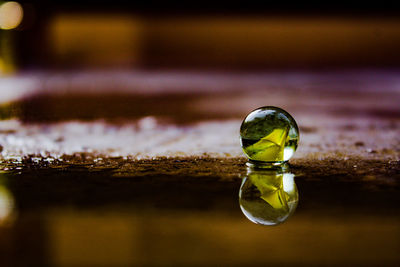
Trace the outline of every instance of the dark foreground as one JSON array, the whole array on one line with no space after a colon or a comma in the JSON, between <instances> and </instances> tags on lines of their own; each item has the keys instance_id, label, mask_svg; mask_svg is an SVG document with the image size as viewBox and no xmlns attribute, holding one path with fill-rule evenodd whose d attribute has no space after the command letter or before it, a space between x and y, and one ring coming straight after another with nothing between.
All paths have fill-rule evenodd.
<instances>
[{"instance_id":1,"label":"dark foreground","mask_svg":"<svg viewBox=\"0 0 400 267\"><path fill-rule=\"evenodd\" d=\"M397 265L400 261L400 209L399 162L336 160L305 164L297 160L291 165L290 172L294 174L299 194L297 211L283 224L269 227L252 224L242 213L239 206L238 194L242 180L247 174L243 159L168 159L133 161L118 159L107 159L97 164L81 164L57 162L47 163L24 162L20 165L3 165L0 177L0 237L0 254L3 266L68 266L197 265L257 265L262 264L307 265Z\"/></svg>"}]
</instances>

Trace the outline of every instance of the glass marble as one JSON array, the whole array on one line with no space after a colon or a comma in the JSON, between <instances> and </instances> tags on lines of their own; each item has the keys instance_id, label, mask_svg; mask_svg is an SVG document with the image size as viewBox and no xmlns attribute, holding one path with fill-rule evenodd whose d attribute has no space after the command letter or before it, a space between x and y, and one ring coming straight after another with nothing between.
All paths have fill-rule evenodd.
<instances>
[{"instance_id":1,"label":"glass marble","mask_svg":"<svg viewBox=\"0 0 400 267\"><path fill-rule=\"evenodd\" d=\"M242 212L248 219L254 223L264 225L277 225L286 221L294 212L297 206L299 197L293 174L283 169L253 169L249 167L247 177L244 178L239 192L239 202Z\"/></svg>"},{"instance_id":2,"label":"glass marble","mask_svg":"<svg viewBox=\"0 0 400 267\"><path fill-rule=\"evenodd\" d=\"M281 108L270 106L265 106L252 111L243 121L240 128L240 138L242 149L251 162L256 163L262 163L281 164L289 160L293 155L297 148L299 139L299 130L297 125L292 116Z\"/></svg>"}]
</instances>

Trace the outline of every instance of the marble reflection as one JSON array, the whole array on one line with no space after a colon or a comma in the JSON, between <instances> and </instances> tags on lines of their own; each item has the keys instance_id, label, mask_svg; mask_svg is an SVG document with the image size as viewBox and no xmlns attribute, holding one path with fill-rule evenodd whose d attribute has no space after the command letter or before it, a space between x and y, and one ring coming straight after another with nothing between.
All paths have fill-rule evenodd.
<instances>
[{"instance_id":1,"label":"marble reflection","mask_svg":"<svg viewBox=\"0 0 400 267\"><path fill-rule=\"evenodd\" d=\"M289 172L289 168L287 164L283 164L285 165L268 168L258 168L255 166L247 166L247 174L241 185L239 193L239 201L242 212L249 220L257 224L266 225L277 225L284 222L294 213L298 203L298 191L294 179L295 175Z\"/></svg>"}]
</instances>

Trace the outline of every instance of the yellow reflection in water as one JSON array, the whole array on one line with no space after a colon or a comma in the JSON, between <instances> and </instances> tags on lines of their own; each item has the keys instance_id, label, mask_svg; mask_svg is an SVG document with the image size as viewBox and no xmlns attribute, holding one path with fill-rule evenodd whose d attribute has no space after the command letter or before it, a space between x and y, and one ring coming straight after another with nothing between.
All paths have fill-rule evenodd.
<instances>
[{"instance_id":1,"label":"yellow reflection in water","mask_svg":"<svg viewBox=\"0 0 400 267\"><path fill-rule=\"evenodd\" d=\"M7 225L13 222L15 218L15 202L14 198L12 194L6 186L0 174L0 227L4 225Z\"/></svg>"},{"instance_id":2,"label":"yellow reflection in water","mask_svg":"<svg viewBox=\"0 0 400 267\"><path fill-rule=\"evenodd\" d=\"M288 171L288 165L270 168L259 168L249 165L247 175L243 180L239 193L239 201L242 212L249 220L257 224L266 225L277 225L287 220L294 212L297 206L298 200L298 193L293 174Z\"/></svg>"},{"instance_id":3,"label":"yellow reflection in water","mask_svg":"<svg viewBox=\"0 0 400 267\"><path fill-rule=\"evenodd\" d=\"M4 30L8 30L16 28L21 22L23 17L23 11L22 7L19 3L12 1L8 2L6 2L2 4L0 4L0 28Z\"/></svg>"}]
</instances>

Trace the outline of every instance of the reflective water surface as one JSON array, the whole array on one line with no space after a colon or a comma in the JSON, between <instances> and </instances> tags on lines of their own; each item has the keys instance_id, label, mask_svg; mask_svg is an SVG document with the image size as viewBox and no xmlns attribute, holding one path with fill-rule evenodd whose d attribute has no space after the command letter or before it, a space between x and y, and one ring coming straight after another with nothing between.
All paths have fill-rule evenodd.
<instances>
[{"instance_id":1,"label":"reflective water surface","mask_svg":"<svg viewBox=\"0 0 400 267\"><path fill-rule=\"evenodd\" d=\"M362 181L351 181L338 177L318 177L292 170L246 170L245 165L243 178L231 178L219 175L213 176L128 175L119 176L117 171L112 169L93 170L75 166L71 168L49 169L36 169L29 168L1 173L0 186L0 254L3 266L79 266L186 265L257 265L261 264L310 265L397 265L400 261L400 217L399 213L400 191L397 182L388 185ZM253 223L272 225L276 227L264 227Z\"/></svg>"}]
</instances>

